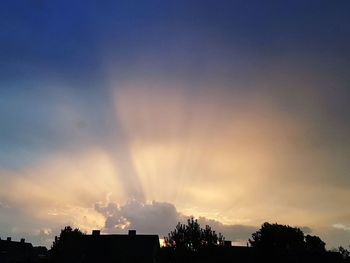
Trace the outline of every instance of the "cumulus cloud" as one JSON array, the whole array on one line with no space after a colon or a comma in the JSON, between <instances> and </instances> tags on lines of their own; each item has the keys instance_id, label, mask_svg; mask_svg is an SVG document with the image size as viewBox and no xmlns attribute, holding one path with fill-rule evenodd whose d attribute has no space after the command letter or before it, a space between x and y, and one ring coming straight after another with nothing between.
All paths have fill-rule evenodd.
<instances>
[{"instance_id":1,"label":"cumulus cloud","mask_svg":"<svg viewBox=\"0 0 350 263\"><path fill-rule=\"evenodd\" d=\"M103 230L106 232L123 232L124 229L135 229L141 233L157 233L161 236L166 236L175 227L178 222L185 223L190 216L187 216L177 211L176 207L172 203L154 201L150 203L144 203L134 200L132 200L123 205L111 202L105 204L99 203L95 203L95 210L100 213L105 217L105 225ZM253 232L257 230L258 227L242 225L226 225L217 220L211 219L204 217L198 217L198 221L201 226L209 225L218 233L222 233L226 238L228 240L239 242L246 242Z\"/></svg>"},{"instance_id":2,"label":"cumulus cloud","mask_svg":"<svg viewBox=\"0 0 350 263\"><path fill-rule=\"evenodd\" d=\"M349 245L350 235L350 227L349 225L339 224L334 224L327 227L322 227L315 229L315 233L321 237L321 239L326 241L327 248L332 249L332 248L336 248L341 245L342 246L346 247Z\"/></svg>"},{"instance_id":3,"label":"cumulus cloud","mask_svg":"<svg viewBox=\"0 0 350 263\"><path fill-rule=\"evenodd\" d=\"M230 240L234 242L237 242L242 243L246 242L251 235L251 234L257 230L257 227L253 226L242 225L240 224L230 225L224 224L219 221L212 219L208 219L204 217L200 217L199 216L198 221L201 226L209 225L214 230L218 233L222 233L225 236L226 240Z\"/></svg>"},{"instance_id":4,"label":"cumulus cloud","mask_svg":"<svg viewBox=\"0 0 350 263\"><path fill-rule=\"evenodd\" d=\"M144 203L134 200L132 200L121 206L116 203L111 202L104 205L100 203L95 203L95 210L100 213L106 218L104 231L109 232L121 231L126 228L131 229L135 229L139 232L144 233L158 233L165 236L177 223L180 220L181 216L177 211L174 205L166 202L158 202L154 201L150 203Z\"/></svg>"}]
</instances>

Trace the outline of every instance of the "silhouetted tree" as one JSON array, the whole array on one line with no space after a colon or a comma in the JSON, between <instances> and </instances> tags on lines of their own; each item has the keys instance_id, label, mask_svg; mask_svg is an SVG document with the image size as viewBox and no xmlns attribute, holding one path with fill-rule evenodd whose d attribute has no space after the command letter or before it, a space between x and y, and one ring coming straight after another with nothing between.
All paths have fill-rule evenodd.
<instances>
[{"instance_id":1,"label":"silhouetted tree","mask_svg":"<svg viewBox=\"0 0 350 263\"><path fill-rule=\"evenodd\" d=\"M181 249L185 249L186 247L186 243L185 239L186 233L186 226L183 224L182 224L179 222L176 226L174 230L169 233L167 238L166 236L164 239L164 242L166 247L171 247Z\"/></svg>"},{"instance_id":2,"label":"silhouetted tree","mask_svg":"<svg viewBox=\"0 0 350 263\"><path fill-rule=\"evenodd\" d=\"M325 245L327 244L324 242L317 236L306 235L305 238L305 244L307 251L315 253L322 253L326 252Z\"/></svg>"},{"instance_id":3,"label":"silhouetted tree","mask_svg":"<svg viewBox=\"0 0 350 263\"><path fill-rule=\"evenodd\" d=\"M204 229L201 228L197 220L192 217L187 220L187 225L178 223L174 230L169 233L167 237L164 238L166 247L171 247L180 250L196 251L200 248L208 246L216 246L224 244L224 238L222 234L217 235L215 231L213 231L209 225L206 225Z\"/></svg>"},{"instance_id":4,"label":"silhouetted tree","mask_svg":"<svg viewBox=\"0 0 350 263\"><path fill-rule=\"evenodd\" d=\"M302 231L298 228L291 227L286 225L272 224L265 222L260 229L256 232L252 234L252 239L249 239L249 242L252 246L265 251L274 251L285 252L298 250L302 250L304 246L304 235Z\"/></svg>"},{"instance_id":5,"label":"silhouetted tree","mask_svg":"<svg viewBox=\"0 0 350 263\"><path fill-rule=\"evenodd\" d=\"M339 246L337 250L338 250L338 251L344 259L349 259L350 257L350 251L341 246Z\"/></svg>"},{"instance_id":6,"label":"silhouetted tree","mask_svg":"<svg viewBox=\"0 0 350 263\"><path fill-rule=\"evenodd\" d=\"M219 239L215 232L216 231L213 231L209 225L206 225L204 229L201 229L201 233L202 241L201 239L202 245L207 246L213 246L218 244Z\"/></svg>"},{"instance_id":7,"label":"silhouetted tree","mask_svg":"<svg viewBox=\"0 0 350 263\"><path fill-rule=\"evenodd\" d=\"M328 262L326 254L325 243L319 237L310 235L304 236L304 233L298 228L285 225L264 223L259 230L252 234L252 239L249 239L249 243L256 249L257 256L263 258L263 261L276 262Z\"/></svg>"},{"instance_id":8,"label":"silhouetted tree","mask_svg":"<svg viewBox=\"0 0 350 263\"><path fill-rule=\"evenodd\" d=\"M82 246L81 243L82 237L84 234L77 228L73 229L69 226L67 226L61 230L59 237L56 236L50 251L50 255L53 262L76 262L81 255Z\"/></svg>"}]
</instances>

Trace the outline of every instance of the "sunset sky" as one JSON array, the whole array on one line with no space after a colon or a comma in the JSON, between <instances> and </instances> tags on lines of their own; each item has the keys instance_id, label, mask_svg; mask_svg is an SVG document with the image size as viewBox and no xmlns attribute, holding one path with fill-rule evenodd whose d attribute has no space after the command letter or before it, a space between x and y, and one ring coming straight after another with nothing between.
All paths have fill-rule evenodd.
<instances>
[{"instance_id":1,"label":"sunset sky","mask_svg":"<svg viewBox=\"0 0 350 263\"><path fill-rule=\"evenodd\" d=\"M162 237L175 227L176 223L192 215L238 244L245 244L250 236L265 221L298 226L308 233L321 236L328 248L350 245L350 1L296 0L292 1L230 0L150 0L146 1L40 0L5 0L0 2L0 237L25 238L36 245L50 245L62 227L69 224L88 232L99 228L105 233L124 233L129 229L135 229L140 233L157 233Z\"/></svg>"}]
</instances>

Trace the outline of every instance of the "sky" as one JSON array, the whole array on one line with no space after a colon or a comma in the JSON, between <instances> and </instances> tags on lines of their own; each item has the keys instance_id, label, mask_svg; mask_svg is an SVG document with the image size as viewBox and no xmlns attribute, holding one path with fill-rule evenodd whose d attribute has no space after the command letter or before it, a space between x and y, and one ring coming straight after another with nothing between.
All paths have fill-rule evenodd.
<instances>
[{"instance_id":1,"label":"sky","mask_svg":"<svg viewBox=\"0 0 350 263\"><path fill-rule=\"evenodd\" d=\"M208 224L236 244L245 244L250 236L266 221L300 227L304 233L321 236L328 248L350 245L350 212L348 208L350 197L350 105L348 101L350 96L350 2L345 0L334 1L186 0L111 1L45 0L3 0L0 7L0 238L11 236L16 240L22 237L36 245L51 245L54 237L66 225L77 227L88 233L93 229L101 229L103 233L125 233L129 228L141 233L156 233L163 237L173 229L178 221L183 222L190 216L196 217L202 225Z\"/></svg>"}]
</instances>

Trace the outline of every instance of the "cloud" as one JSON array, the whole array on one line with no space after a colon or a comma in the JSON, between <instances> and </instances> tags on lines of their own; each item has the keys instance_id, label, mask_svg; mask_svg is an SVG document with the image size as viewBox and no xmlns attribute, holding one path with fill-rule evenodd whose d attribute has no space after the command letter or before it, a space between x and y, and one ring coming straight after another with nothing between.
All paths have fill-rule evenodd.
<instances>
[{"instance_id":1,"label":"cloud","mask_svg":"<svg viewBox=\"0 0 350 263\"><path fill-rule=\"evenodd\" d=\"M185 92L171 87L172 93L158 91L158 87L141 90L136 83L134 89L128 87L116 95L115 108L110 102L105 107L112 111L105 117L106 110L83 114L86 104L96 105L97 100L93 99L84 102L73 97L71 103L63 103L64 99L56 101L62 115L52 108L52 115L42 116L42 125L46 118L58 116L61 139L54 138L55 144L73 145L74 150L53 147L54 153L46 154L40 162L26 165L15 171L2 170L0 174L2 186L0 193L17 207L31 215L30 220L44 220L53 224L70 221L87 230L105 225L106 232L121 231L125 228L134 228L141 232L167 234L182 218L178 211L188 215L194 214L217 219L214 229L232 240L247 239L256 228L231 224L246 223L256 227L264 221L276 221L285 224L307 225L313 221L313 227L331 222L348 222L340 219L349 193L348 188L341 191L333 186L341 173L336 173L329 179L336 158L302 145L308 137L308 128L301 115L297 120L291 115L278 111L278 107L254 96L237 97L235 101L227 94L227 100L214 99L205 92L194 100ZM24 125L10 131L14 130L18 131L18 138L25 132L44 139L41 133L36 134L34 127L28 130ZM114 205L99 203L96 210L92 205L103 199L108 192L113 192ZM141 199L136 198L139 187L146 200L168 201L174 206L163 203L146 203ZM29 111L23 106L23 119L40 112L40 108ZM74 132L80 119L86 123L84 129ZM96 122L100 115L103 120L110 116L109 125L104 126L104 121ZM134 197L138 202L123 203L129 198ZM324 211L333 210L332 219L327 219L330 215ZM9 216L6 222L16 226ZM338 167L346 173L345 164ZM16 156L19 162L23 161L21 156ZM324 196L334 196L330 200ZM36 153L34 149L28 153ZM224 222L231 225L218 224Z\"/></svg>"},{"instance_id":2,"label":"cloud","mask_svg":"<svg viewBox=\"0 0 350 263\"><path fill-rule=\"evenodd\" d=\"M204 217L199 217L198 220L199 224L203 227L203 226L208 225L214 230L218 233L222 233L225 236L226 240L231 240L231 241L243 243L243 242L248 240L252 233L256 231L258 228L254 226L241 225L241 224L234 225L230 225L224 224L219 221L211 219L208 219Z\"/></svg>"},{"instance_id":3,"label":"cloud","mask_svg":"<svg viewBox=\"0 0 350 263\"><path fill-rule=\"evenodd\" d=\"M301 230L301 232L302 230L305 235L307 234L311 234L313 232L311 228L306 226L302 226L304 227L299 227Z\"/></svg>"},{"instance_id":4,"label":"cloud","mask_svg":"<svg viewBox=\"0 0 350 263\"><path fill-rule=\"evenodd\" d=\"M144 203L134 200L132 200L121 206L119 204L112 202L106 204L98 203L95 204L95 210L100 213L105 217L105 225L103 231L106 232L122 232L126 229L135 229L141 233L157 233L161 236L166 236L175 227L178 222L185 223L190 216L187 216L177 211L175 205L165 202L158 202L154 201L150 203ZM243 243L246 242L253 232L257 230L258 227L242 225L227 225L213 219L209 219L205 217L199 217L198 221L201 226L210 225L217 233L221 233L229 240Z\"/></svg>"},{"instance_id":5,"label":"cloud","mask_svg":"<svg viewBox=\"0 0 350 263\"><path fill-rule=\"evenodd\" d=\"M121 231L126 228L131 229L135 229L139 232L144 233L158 233L161 235L166 235L177 223L181 219L181 215L177 211L174 205L166 202L158 202L154 201L150 203L144 203L134 200L132 200L121 206L116 203L111 202L105 205L99 203L95 204L95 210L100 213L106 218L104 231L111 232Z\"/></svg>"},{"instance_id":6,"label":"cloud","mask_svg":"<svg viewBox=\"0 0 350 263\"><path fill-rule=\"evenodd\" d=\"M58 232L58 228L57 231L53 231L53 226L49 224L33 220L31 215L22 210L15 207L11 207L9 204L0 201L0 224L1 228L0 237L1 238L11 237L13 241L18 241L22 238L25 238L27 242L29 242L35 245L42 245L50 247L54 238L54 233Z\"/></svg>"},{"instance_id":7,"label":"cloud","mask_svg":"<svg viewBox=\"0 0 350 263\"><path fill-rule=\"evenodd\" d=\"M332 228L339 229L346 231L349 231L350 233L350 226L342 224L333 224L332 226L334 227Z\"/></svg>"},{"instance_id":8,"label":"cloud","mask_svg":"<svg viewBox=\"0 0 350 263\"><path fill-rule=\"evenodd\" d=\"M340 246L342 246L346 247L349 245L350 235L350 229L349 225L339 224L334 224L327 227L323 227L315 228L314 230L315 234L319 236L322 240L326 241L327 245L326 243L328 249L336 248Z\"/></svg>"}]
</instances>

